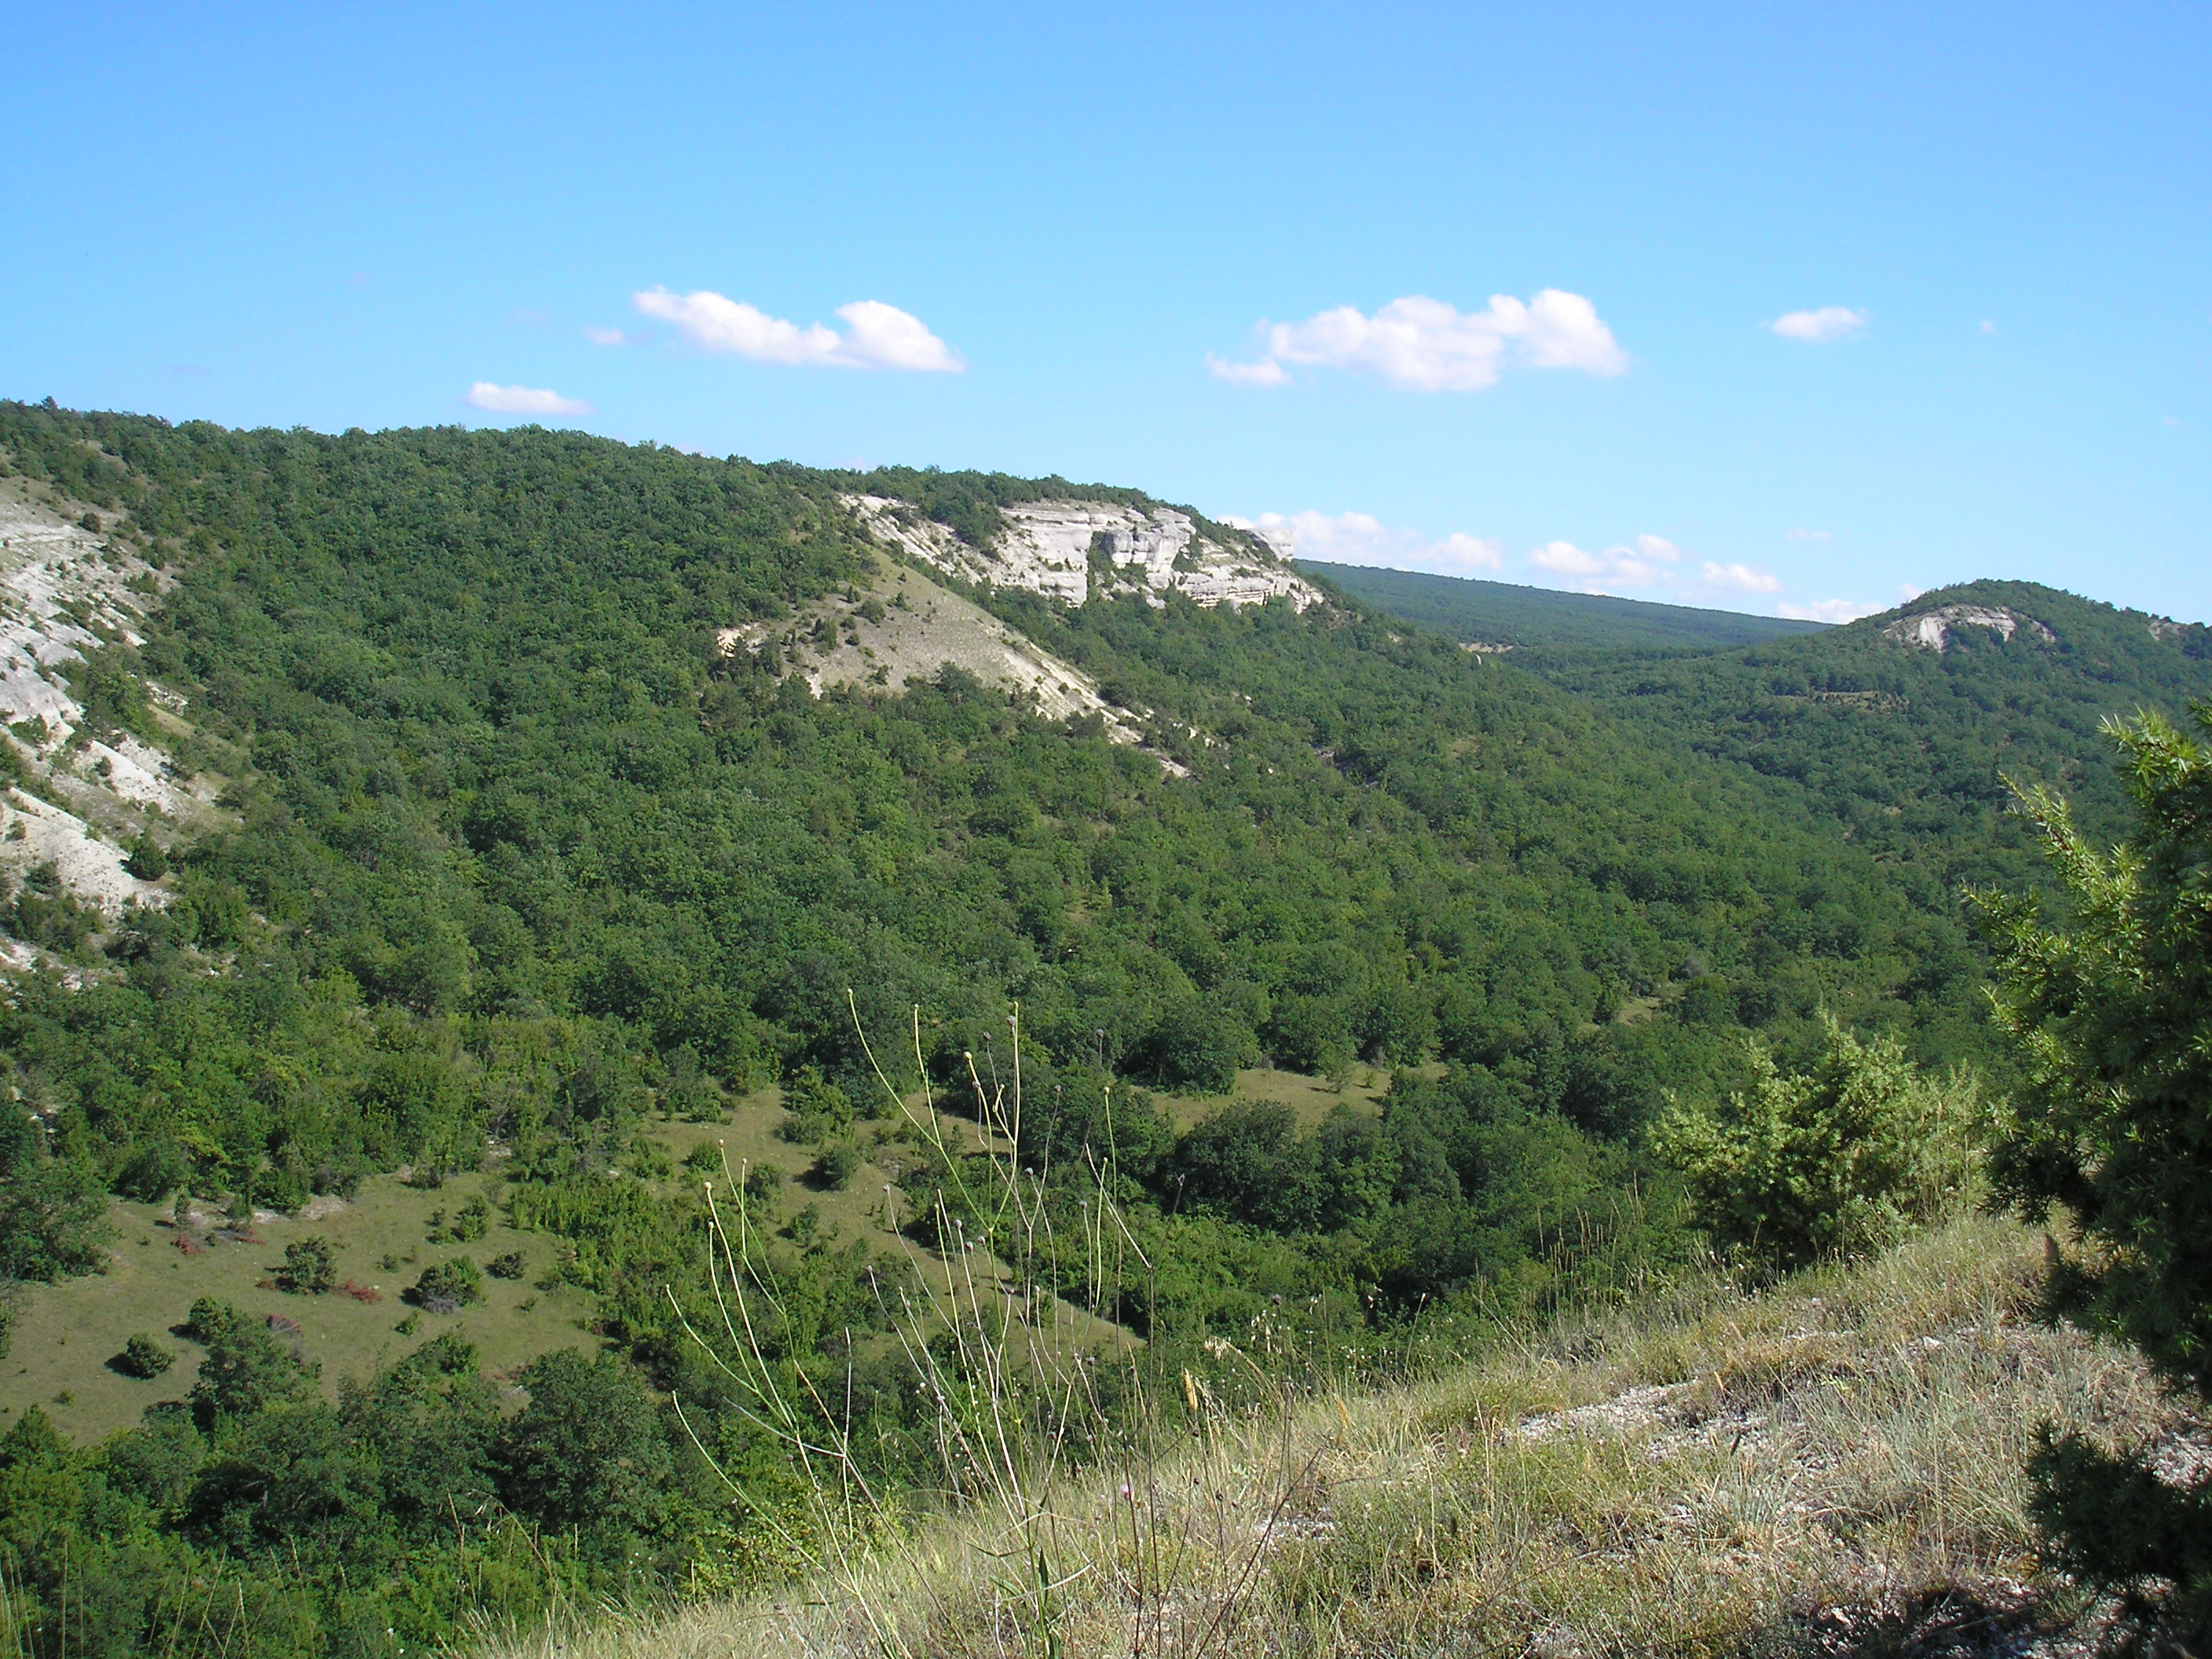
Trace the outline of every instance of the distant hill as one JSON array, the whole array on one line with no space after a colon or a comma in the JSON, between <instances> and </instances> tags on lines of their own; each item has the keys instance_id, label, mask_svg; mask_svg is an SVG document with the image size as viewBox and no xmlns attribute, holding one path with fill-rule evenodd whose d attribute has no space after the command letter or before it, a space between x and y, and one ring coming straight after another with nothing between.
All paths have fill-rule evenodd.
<instances>
[{"instance_id":1,"label":"distant hill","mask_svg":"<svg viewBox=\"0 0 2212 1659\"><path fill-rule=\"evenodd\" d=\"M1369 605L1464 643L1508 645L1522 652L1640 652L1724 649L1823 630L1824 624L1601 596L1571 593L1494 581L1300 560L1299 568L1326 579Z\"/></svg>"},{"instance_id":2,"label":"distant hill","mask_svg":"<svg viewBox=\"0 0 2212 1659\"><path fill-rule=\"evenodd\" d=\"M1895 611L1811 635L1674 660L1546 663L1547 677L1659 741L1685 744L1772 781L1885 862L1917 866L1947 882L2033 883L2044 872L2021 822L2009 811L2006 780L2052 785L2070 799L2083 825L2100 835L2120 833L2124 792L2117 769L2106 762L2101 722L2150 709L2179 719L2191 701L2212 696L2212 629L2118 608L2029 582L1982 580L1932 591Z\"/></svg>"}]
</instances>

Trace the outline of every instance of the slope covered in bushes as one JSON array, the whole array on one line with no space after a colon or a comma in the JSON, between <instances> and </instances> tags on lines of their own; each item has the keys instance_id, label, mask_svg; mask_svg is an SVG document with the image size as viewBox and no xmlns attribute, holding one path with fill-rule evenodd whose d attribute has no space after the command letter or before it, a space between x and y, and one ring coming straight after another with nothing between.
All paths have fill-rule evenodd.
<instances>
[{"instance_id":1,"label":"slope covered in bushes","mask_svg":"<svg viewBox=\"0 0 2212 1659\"><path fill-rule=\"evenodd\" d=\"M122 932L83 990L33 980L9 1010L9 1049L46 1094L60 1144L138 1188L184 1178L280 1206L372 1167L472 1157L484 1139L608 1136L652 1103L710 1109L718 1094L808 1062L851 1079L848 986L878 1025L930 1008L933 1065L973 1046L1010 995L1051 1061L1174 1085L1212 1083L1263 1053L1297 1069L1440 1056L1525 1078L1528 1103L1611 1122L1650 1109L1652 1075L1704 1064L1701 1027L1613 1027L1618 1011L1716 978L1723 1020L1808 1027L1816 1001L1928 1030L1955 1023L1971 973L1941 893L1904 891L1852 851L1769 811L1723 771L1639 742L1558 691L1346 612L996 603L1097 678L1194 775L1185 781L1090 731L1053 727L963 679L814 699L781 662L716 652L715 630L786 609L856 574L855 532L834 501L843 478L545 433L250 434L10 407L0 436L13 465L118 505L183 574L137 663L246 748L245 827L185 854L173 907Z\"/></svg>"},{"instance_id":2,"label":"slope covered in bushes","mask_svg":"<svg viewBox=\"0 0 2212 1659\"><path fill-rule=\"evenodd\" d=\"M839 498L890 488L981 542L1004 504L1084 495L1056 481L808 471L543 432L248 433L0 404L4 464L94 512L165 573L161 606L88 664L88 722L174 744L157 711L181 705L227 775L226 827L179 837L156 880L168 903L50 939L0 1000L0 1045L20 1120L0 1141L0 1238L9 1273L39 1278L98 1264L105 1194L251 1216L352 1191L371 1172L479 1172L506 1228L544 1240L544 1285L592 1305L574 1355L504 1379L436 1329L477 1291L508 1307L507 1262L445 1246L379 1370L325 1400L253 1321L210 1311L206 1360L141 1427L99 1449L69 1449L24 1412L0 1453L24 1525L1 1540L46 1644L96 1570L118 1645L229 1651L216 1604L256 1605L270 1654L447 1639L475 1608L742 1585L790 1563L780 1539L804 1492L765 1427L780 1410L828 1402L852 1477L902 1491L927 1486L953 1389L918 1382L897 1337L914 1285L965 1273L1008 1318L1067 1317L1097 1351L1148 1356L1109 1420L1244 1388L1251 1332L1270 1330L1277 1379L1340 1364L1374 1370L1693 1255L1679 1186L1643 1133L1668 1103L1759 1091L1765 1049L1799 1070L1827 1042L1820 1015L1893 1036L1884 1064L1984 1055L1979 966L1942 862L1880 857L1768 774L1348 603L1239 608L975 590L970 597L1096 684L1144 748L1096 714L1060 720L959 672L811 693L805 675L890 569ZM642 1124L761 1111L775 1081L804 1179L828 1195L871 1158L885 1179L854 1232L754 1168L715 1176L773 1267L775 1316L751 1334L766 1383L750 1406L684 1330L714 1320L704 1205ZM1161 1095L1212 1097L1257 1063L1339 1080L1360 1066L1392 1072L1377 1109L1345 1103L1317 1124L1251 1097L1171 1114ZM731 630L811 617L760 651L730 647ZM1012 1212L1057 1240L1017 1270ZM965 1128L902 1115L924 1089ZM446 1446L422 1486L416 1443Z\"/></svg>"}]
</instances>

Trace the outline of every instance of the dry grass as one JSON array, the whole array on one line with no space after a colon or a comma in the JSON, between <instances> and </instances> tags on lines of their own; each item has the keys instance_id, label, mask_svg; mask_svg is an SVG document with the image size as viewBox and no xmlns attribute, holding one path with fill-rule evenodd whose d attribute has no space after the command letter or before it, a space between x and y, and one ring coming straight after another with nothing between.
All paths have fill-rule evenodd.
<instances>
[{"instance_id":1,"label":"dry grass","mask_svg":"<svg viewBox=\"0 0 2212 1659\"><path fill-rule=\"evenodd\" d=\"M775 1594L495 1642L501 1659L734 1659L752 1655L1609 1654L1834 1649L1851 1618L1899 1612L1929 1593L2017 1601L2036 1583L2020 1468L2044 1419L2128 1435L2154 1431L2166 1409L2138 1366L2113 1350L2024 1321L2039 1241L2009 1223L1970 1217L1869 1264L1807 1274L1755 1297L1700 1282L1634 1312L1555 1328L1479 1364L1424 1383L1356 1397L1291 1399L1233 1415L1200 1398L1169 1443L1022 1491L1025 1508L990 1498L935 1517L876 1510L806 1577Z\"/></svg>"}]
</instances>

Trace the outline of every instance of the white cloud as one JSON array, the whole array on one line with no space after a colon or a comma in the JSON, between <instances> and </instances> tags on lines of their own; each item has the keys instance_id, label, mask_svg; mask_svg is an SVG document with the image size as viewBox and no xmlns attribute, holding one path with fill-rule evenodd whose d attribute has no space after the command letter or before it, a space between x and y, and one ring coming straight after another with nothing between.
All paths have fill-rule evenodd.
<instances>
[{"instance_id":1,"label":"white cloud","mask_svg":"<svg viewBox=\"0 0 2212 1659\"><path fill-rule=\"evenodd\" d=\"M1847 623L1881 611L1885 606L1838 599L1831 599L1802 605L1779 601L1775 607L1776 614L1785 618L1833 623Z\"/></svg>"},{"instance_id":2,"label":"white cloud","mask_svg":"<svg viewBox=\"0 0 2212 1659\"><path fill-rule=\"evenodd\" d=\"M1742 562L1697 560L1666 537L1644 532L1624 543L1590 550L1563 538L1548 542L1528 553L1525 565L1540 584L1596 594L1632 594L1676 604L1740 609L1741 596L1778 596L1784 590L1781 577ZM1500 541L1461 532L1437 540L1412 527L1389 526L1372 515L1358 513L1332 514L1310 510L1293 514L1263 514L1255 520L1229 518L1224 521L1254 532L1282 555L1328 562L1469 576L1500 571L1506 562ZM1775 615L1809 620L1846 622L1884 608L1837 599L1796 605L1776 599L1771 605Z\"/></svg>"},{"instance_id":3,"label":"white cloud","mask_svg":"<svg viewBox=\"0 0 2212 1659\"><path fill-rule=\"evenodd\" d=\"M1378 374L1398 386L1421 391L1471 391L1492 386L1508 365L1575 369L1605 377L1626 373L1630 361L1587 297L1547 288L1526 302L1507 295L1493 295L1485 310L1462 313L1446 302L1413 295L1393 300L1370 318L1348 305L1325 311L1302 323L1261 325L1261 354L1253 362L1236 363L1208 355L1207 367L1217 377L1248 386L1278 386L1291 380L1288 365L1324 367Z\"/></svg>"},{"instance_id":4,"label":"white cloud","mask_svg":"<svg viewBox=\"0 0 2212 1659\"><path fill-rule=\"evenodd\" d=\"M1994 319L1981 319L1979 331L1984 335L1994 335L1997 331L1997 325Z\"/></svg>"},{"instance_id":5,"label":"white cloud","mask_svg":"<svg viewBox=\"0 0 2212 1659\"><path fill-rule=\"evenodd\" d=\"M1825 543L1832 539L1834 535L1832 531L1802 528L1793 528L1787 532L1787 538L1793 541L1818 542Z\"/></svg>"},{"instance_id":6,"label":"white cloud","mask_svg":"<svg viewBox=\"0 0 2212 1659\"><path fill-rule=\"evenodd\" d=\"M1503 548L1498 541L1458 532L1435 541L1416 528L1387 526L1371 515L1356 513L1331 515L1310 510L1290 515L1262 514L1256 521L1231 519L1225 522L1253 531L1281 555L1328 562L1429 571L1434 574L1461 575L1476 570L1498 568L1503 563Z\"/></svg>"},{"instance_id":7,"label":"white cloud","mask_svg":"<svg viewBox=\"0 0 2212 1659\"><path fill-rule=\"evenodd\" d=\"M836 313L848 326L844 335L817 322L804 327L768 315L754 307L705 289L678 296L662 287L635 293L633 301L640 313L672 324L696 347L777 363L928 372L963 372L961 358L913 315L880 301L862 300L837 308Z\"/></svg>"},{"instance_id":8,"label":"white cloud","mask_svg":"<svg viewBox=\"0 0 2212 1659\"><path fill-rule=\"evenodd\" d=\"M495 413L536 416L575 416L592 413L592 405L583 400L567 398L552 390L515 386L503 386L487 381L473 382L465 400L471 407Z\"/></svg>"},{"instance_id":9,"label":"white cloud","mask_svg":"<svg viewBox=\"0 0 2212 1659\"><path fill-rule=\"evenodd\" d=\"M1534 568L1571 580L1585 591L1603 592L1621 587L1650 588L1668 574L1663 568L1680 561L1680 550L1665 538L1646 534L1637 537L1632 545L1615 545L1597 552L1585 551L1571 542L1557 539L1530 553L1528 562Z\"/></svg>"},{"instance_id":10,"label":"white cloud","mask_svg":"<svg viewBox=\"0 0 2212 1659\"><path fill-rule=\"evenodd\" d=\"M639 337L613 327L586 326L583 331L585 337L592 343L605 347L618 347L636 343Z\"/></svg>"},{"instance_id":11,"label":"white cloud","mask_svg":"<svg viewBox=\"0 0 2212 1659\"><path fill-rule=\"evenodd\" d=\"M1531 566L1555 574L1585 577L1599 574L1607 568L1601 556L1584 552L1568 541L1556 540L1531 553L1528 562Z\"/></svg>"},{"instance_id":12,"label":"white cloud","mask_svg":"<svg viewBox=\"0 0 2212 1659\"><path fill-rule=\"evenodd\" d=\"M1703 564L1702 577L1706 586L1742 592L1772 593L1780 592L1783 586L1781 580L1770 573L1758 570L1741 562L1734 562L1725 565L1709 561Z\"/></svg>"},{"instance_id":13,"label":"white cloud","mask_svg":"<svg viewBox=\"0 0 2212 1659\"><path fill-rule=\"evenodd\" d=\"M1814 310L1802 310L1785 313L1767 325L1772 332L1783 337L1805 343L1824 343L1849 337L1864 328L1869 319L1864 311L1832 305Z\"/></svg>"},{"instance_id":14,"label":"white cloud","mask_svg":"<svg viewBox=\"0 0 2212 1659\"><path fill-rule=\"evenodd\" d=\"M1209 351L1204 358L1208 372L1217 378L1234 384L1268 387L1287 385L1291 377L1280 363L1270 358L1248 363L1241 363L1224 359Z\"/></svg>"},{"instance_id":15,"label":"white cloud","mask_svg":"<svg viewBox=\"0 0 2212 1659\"><path fill-rule=\"evenodd\" d=\"M1497 569L1503 565L1502 543L1497 538L1479 538L1465 532L1455 532L1431 545L1425 556L1434 567L1441 567L1444 574L1454 574L1476 568Z\"/></svg>"}]
</instances>

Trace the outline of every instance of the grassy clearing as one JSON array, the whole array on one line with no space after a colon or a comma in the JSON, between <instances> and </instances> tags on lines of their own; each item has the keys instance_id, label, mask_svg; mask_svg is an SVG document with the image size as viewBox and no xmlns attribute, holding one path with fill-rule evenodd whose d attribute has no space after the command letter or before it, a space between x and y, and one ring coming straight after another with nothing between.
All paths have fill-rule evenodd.
<instances>
[{"instance_id":1,"label":"grassy clearing","mask_svg":"<svg viewBox=\"0 0 2212 1659\"><path fill-rule=\"evenodd\" d=\"M495 1206L487 1236L469 1243L429 1242L430 1222L441 1210L450 1218L478 1193L497 1197L496 1177L471 1173L422 1191L391 1175L364 1181L354 1201L311 1220L265 1215L251 1224L257 1243L217 1240L210 1224L192 1231L206 1247L189 1254L178 1248L167 1207L114 1201L109 1213L116 1231L106 1273L25 1290L10 1352L0 1364L0 1425L36 1402L64 1433L83 1443L136 1423L145 1407L189 1389L204 1350L174 1331L198 1296L228 1300L253 1319L275 1316L300 1324L299 1340L333 1399L340 1379L372 1374L437 1334L456 1332L477 1346L489 1372L513 1373L540 1352L567 1346L595 1348L590 1293L569 1285L541 1288L557 1248L551 1238L506 1226ZM678 1160L700 1142L726 1141L733 1158L775 1166L796 1181L812 1153L776 1139L781 1098L773 1089L740 1101L731 1124L659 1124L647 1129ZM415 1311L399 1296L429 1263L465 1255L481 1264L517 1249L529 1264L522 1279L484 1279L485 1301L452 1316L420 1315L410 1334L397 1328ZM367 1303L339 1291L320 1296L285 1294L269 1284L289 1243L312 1235L327 1239L336 1250L335 1279L372 1288L381 1299ZM874 1223L882 1204L882 1171L864 1170L847 1191L818 1193L794 1185L788 1207L818 1204L824 1224L887 1243ZM149 1381L126 1376L108 1364L132 1334L148 1332L178 1357L167 1373Z\"/></svg>"},{"instance_id":2,"label":"grassy clearing","mask_svg":"<svg viewBox=\"0 0 2212 1659\"><path fill-rule=\"evenodd\" d=\"M550 1349L596 1346L591 1294L571 1285L540 1287L558 1249L552 1238L505 1225L495 1206L488 1235L470 1243L428 1242L431 1220L441 1210L450 1218L478 1193L499 1196L495 1176L471 1173L422 1191L391 1175L364 1181L354 1201L311 1220L268 1216L251 1224L258 1243L221 1241L211 1213L193 1234L207 1246L190 1255L178 1248L167 1207L114 1201L108 1212L115 1230L108 1272L25 1290L9 1354L0 1361L0 1427L35 1402L65 1435L84 1443L137 1423L148 1404L183 1396L204 1351L175 1330L198 1296L228 1300L254 1320L275 1316L300 1324L299 1340L333 1400L341 1378L371 1375L439 1334L456 1332L477 1346L488 1372L512 1373ZM772 1087L738 1101L727 1123L656 1122L645 1128L677 1164L700 1145L720 1146L733 1166L772 1167L786 1176L785 1216L812 1206L825 1236L866 1238L872 1248L926 1261L922 1249L886 1226L886 1187L916 1155L914 1147L888 1138L890 1123L863 1124L860 1139L868 1158L843 1189L817 1190L803 1182L815 1152L779 1138L783 1097ZM414 1311L399 1296L431 1262L465 1255L481 1265L509 1250L520 1250L529 1266L523 1279L484 1279L485 1301L453 1316L420 1315L410 1334L396 1328ZM366 1303L337 1291L324 1296L287 1295L270 1284L288 1243L313 1235L334 1246L336 1279L374 1289L381 1299ZM149 1381L125 1375L107 1364L133 1334L148 1333L178 1357L166 1374Z\"/></svg>"},{"instance_id":3,"label":"grassy clearing","mask_svg":"<svg viewBox=\"0 0 2212 1659\"><path fill-rule=\"evenodd\" d=\"M1340 1106L1371 1115L1380 1114L1382 1098L1389 1089L1392 1073L1389 1067L1355 1065L1340 1085L1294 1072L1264 1068L1240 1069L1235 1087L1228 1095L1186 1097L1163 1093L1156 1097L1179 1131L1188 1129L1211 1113L1234 1101L1259 1101L1290 1107L1301 1129L1311 1130ZM1419 1073L1442 1073L1443 1066L1410 1068Z\"/></svg>"},{"instance_id":4,"label":"grassy clearing","mask_svg":"<svg viewBox=\"0 0 2212 1659\"><path fill-rule=\"evenodd\" d=\"M0 1424L38 1402L63 1432L82 1442L135 1424L145 1406L185 1394L204 1352L190 1338L172 1333L198 1296L227 1299L254 1320L274 1316L299 1323L298 1340L332 1399L341 1377L368 1375L437 1334L456 1331L477 1346L488 1370L508 1372L549 1348L596 1346L587 1328L591 1298L574 1288L540 1289L535 1283L552 1264L551 1241L497 1223L473 1243L429 1243L427 1236L434 1212L453 1214L487 1185L484 1176L452 1177L436 1190L416 1190L392 1176L364 1181L356 1202L312 1221L283 1217L255 1220L250 1231L260 1242L212 1242L191 1255L175 1247L181 1231L168 1224L166 1207L115 1202L110 1212L117 1229L108 1272L27 1291L9 1356L0 1363ZM396 1328L416 1311L399 1298L427 1265L462 1255L483 1263L510 1249L522 1252L529 1269L521 1280L485 1279L485 1301L453 1316L419 1315L411 1335ZM268 1285L289 1243L315 1235L334 1246L337 1279L374 1289L381 1299L366 1303L338 1291L320 1296L287 1294ZM178 1358L167 1374L149 1381L125 1376L107 1364L135 1332L148 1332Z\"/></svg>"},{"instance_id":5,"label":"grassy clearing","mask_svg":"<svg viewBox=\"0 0 2212 1659\"><path fill-rule=\"evenodd\" d=\"M1939 1605L2027 1620L2039 1595L2019 1468L2043 1419L2130 1437L2171 1426L2158 1394L2132 1358L2024 1320L2040 1241L2007 1222L1970 1217L1869 1265L1812 1272L1757 1296L1701 1280L1635 1310L1561 1324L1436 1379L1373 1395L1281 1397L1260 1412L1232 1415L1198 1396L1164 1448L1053 1486L1018 1525L995 1506L903 1522L881 1543L775 1595L492 1641L497 1659L699 1659L755 1655L1616 1653L1780 1651L1863 1644ZM1049 1559L1050 1594L1035 1581Z\"/></svg>"}]
</instances>

